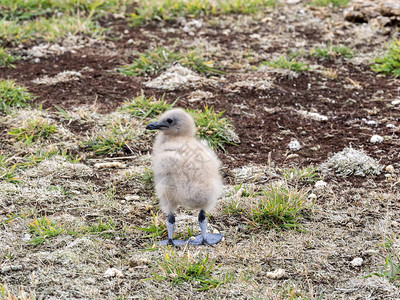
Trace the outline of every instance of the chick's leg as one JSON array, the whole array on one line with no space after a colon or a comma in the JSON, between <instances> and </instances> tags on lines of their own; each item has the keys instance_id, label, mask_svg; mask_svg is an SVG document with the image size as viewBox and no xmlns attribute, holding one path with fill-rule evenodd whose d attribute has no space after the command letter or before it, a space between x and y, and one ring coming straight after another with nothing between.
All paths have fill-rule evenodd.
<instances>
[{"instance_id":1,"label":"chick's leg","mask_svg":"<svg viewBox=\"0 0 400 300\"><path fill-rule=\"evenodd\" d=\"M204 210L201 210L198 217L199 225L202 233L193 240L189 240L190 243L196 245L206 245L204 244L213 245L219 243L222 239L222 234L207 233L207 221L206 214Z\"/></svg>"},{"instance_id":2,"label":"chick's leg","mask_svg":"<svg viewBox=\"0 0 400 300\"><path fill-rule=\"evenodd\" d=\"M168 245L174 245L173 238L173 234L175 226L175 216L171 213L170 213L167 218L167 222L168 240Z\"/></svg>"},{"instance_id":3,"label":"chick's leg","mask_svg":"<svg viewBox=\"0 0 400 300\"><path fill-rule=\"evenodd\" d=\"M177 246L181 245L186 244L186 241L180 240L173 240L173 234L175 226L175 217L173 213L170 213L167 218L167 226L168 236L168 240L164 240L159 243L159 245L166 246L168 245Z\"/></svg>"}]
</instances>

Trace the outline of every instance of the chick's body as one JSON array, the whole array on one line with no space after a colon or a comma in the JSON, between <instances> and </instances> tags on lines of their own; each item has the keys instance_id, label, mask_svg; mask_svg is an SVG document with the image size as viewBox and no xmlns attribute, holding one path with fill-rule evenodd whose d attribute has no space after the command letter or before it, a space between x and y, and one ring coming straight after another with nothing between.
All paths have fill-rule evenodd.
<instances>
[{"instance_id":1,"label":"chick's body","mask_svg":"<svg viewBox=\"0 0 400 300\"><path fill-rule=\"evenodd\" d=\"M154 146L153 166L156 192L160 199L160 208L167 214L174 212L180 205L192 209L200 209L209 210L214 206L221 193L222 187L222 181L219 172L220 163L218 159L208 146L198 140L193 136L167 136L161 131L156 139Z\"/></svg>"},{"instance_id":2,"label":"chick's body","mask_svg":"<svg viewBox=\"0 0 400 300\"><path fill-rule=\"evenodd\" d=\"M192 117L182 109L173 109L161 115L158 121L147 125L147 129L160 131L157 136L153 148L153 165L156 193L160 200L160 208L168 215L167 220L168 240L161 241L159 245L180 245L189 243L196 245L213 245L219 243L222 239L222 234L207 233L207 220L205 211L213 207L222 191L222 181L219 172L220 163L214 152L207 145L195 137L196 128ZM200 210L198 220L202 234L188 241L174 240L173 235L175 224L174 212L181 205L186 208Z\"/></svg>"}]
</instances>

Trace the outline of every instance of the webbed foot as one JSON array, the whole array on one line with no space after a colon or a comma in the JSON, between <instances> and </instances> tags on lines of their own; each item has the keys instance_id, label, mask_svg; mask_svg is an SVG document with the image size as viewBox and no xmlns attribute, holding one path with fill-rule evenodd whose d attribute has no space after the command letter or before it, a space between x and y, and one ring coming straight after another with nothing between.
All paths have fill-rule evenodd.
<instances>
[{"instance_id":1,"label":"webbed foot","mask_svg":"<svg viewBox=\"0 0 400 300\"><path fill-rule=\"evenodd\" d=\"M193 239L189 239L189 243L193 245L199 246L202 245L214 245L218 243L222 240L223 236L222 234L207 233L206 238L204 238L202 234L197 236Z\"/></svg>"},{"instance_id":2,"label":"webbed foot","mask_svg":"<svg viewBox=\"0 0 400 300\"><path fill-rule=\"evenodd\" d=\"M164 240L156 243L157 246L166 246L171 245L177 247L175 246L179 246L184 245L188 243L188 241L181 240L177 240L167 239L169 240Z\"/></svg>"}]
</instances>

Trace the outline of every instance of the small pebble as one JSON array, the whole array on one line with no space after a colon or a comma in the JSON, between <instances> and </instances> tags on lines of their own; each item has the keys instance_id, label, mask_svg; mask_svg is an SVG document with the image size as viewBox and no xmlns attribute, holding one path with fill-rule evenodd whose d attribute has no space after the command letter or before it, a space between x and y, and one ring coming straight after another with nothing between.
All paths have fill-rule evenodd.
<instances>
[{"instance_id":1,"label":"small pebble","mask_svg":"<svg viewBox=\"0 0 400 300\"><path fill-rule=\"evenodd\" d=\"M6 267L2 267L1 272L2 274L3 272L3 274L11 271L11 267L9 266L4 266Z\"/></svg>"},{"instance_id":2,"label":"small pebble","mask_svg":"<svg viewBox=\"0 0 400 300\"><path fill-rule=\"evenodd\" d=\"M278 269L272 272L267 272L266 275L267 278L276 279L281 279L285 274L285 270L283 269Z\"/></svg>"},{"instance_id":3,"label":"small pebble","mask_svg":"<svg viewBox=\"0 0 400 300\"><path fill-rule=\"evenodd\" d=\"M390 103L393 105L395 105L400 104L400 100L395 100Z\"/></svg>"},{"instance_id":4,"label":"small pebble","mask_svg":"<svg viewBox=\"0 0 400 300\"><path fill-rule=\"evenodd\" d=\"M93 166L98 169L111 168L126 168L126 164L125 164L118 162L108 162L104 163L97 163Z\"/></svg>"},{"instance_id":5,"label":"small pebble","mask_svg":"<svg viewBox=\"0 0 400 300\"><path fill-rule=\"evenodd\" d=\"M307 197L312 200L316 200L317 199L317 195L313 193L312 193Z\"/></svg>"},{"instance_id":6,"label":"small pebble","mask_svg":"<svg viewBox=\"0 0 400 300\"><path fill-rule=\"evenodd\" d=\"M134 40L133 39L129 39L127 42L127 44L133 44L134 42Z\"/></svg>"},{"instance_id":7,"label":"small pebble","mask_svg":"<svg viewBox=\"0 0 400 300\"><path fill-rule=\"evenodd\" d=\"M123 33L125 34L129 34L129 30L125 29Z\"/></svg>"},{"instance_id":8,"label":"small pebble","mask_svg":"<svg viewBox=\"0 0 400 300\"><path fill-rule=\"evenodd\" d=\"M357 257L355 258L351 261L351 265L354 267L358 267L362 265L363 263L363 259L361 257Z\"/></svg>"},{"instance_id":9,"label":"small pebble","mask_svg":"<svg viewBox=\"0 0 400 300\"><path fill-rule=\"evenodd\" d=\"M136 195L134 195L130 194L132 195L127 195L125 196L125 200L130 201L140 200L140 196Z\"/></svg>"},{"instance_id":10,"label":"small pebble","mask_svg":"<svg viewBox=\"0 0 400 300\"><path fill-rule=\"evenodd\" d=\"M384 141L384 138L382 136L378 135L373 135L370 140L371 143L380 143Z\"/></svg>"},{"instance_id":11,"label":"small pebble","mask_svg":"<svg viewBox=\"0 0 400 300\"><path fill-rule=\"evenodd\" d=\"M293 151L297 151L301 149L301 146L298 140L296 139L292 139L290 143L289 143L287 147L291 150Z\"/></svg>"},{"instance_id":12,"label":"small pebble","mask_svg":"<svg viewBox=\"0 0 400 300\"><path fill-rule=\"evenodd\" d=\"M122 271L119 270L115 268L110 268L105 272L103 277L107 278L112 277L122 277L124 276L122 272Z\"/></svg>"},{"instance_id":13,"label":"small pebble","mask_svg":"<svg viewBox=\"0 0 400 300\"><path fill-rule=\"evenodd\" d=\"M394 169L393 165L387 165L389 166L385 166L387 167L385 168L388 173L394 173L395 169Z\"/></svg>"},{"instance_id":14,"label":"small pebble","mask_svg":"<svg viewBox=\"0 0 400 300\"><path fill-rule=\"evenodd\" d=\"M321 188L327 186L327 183L325 182L326 181L320 180L316 182L315 185L316 188Z\"/></svg>"}]
</instances>

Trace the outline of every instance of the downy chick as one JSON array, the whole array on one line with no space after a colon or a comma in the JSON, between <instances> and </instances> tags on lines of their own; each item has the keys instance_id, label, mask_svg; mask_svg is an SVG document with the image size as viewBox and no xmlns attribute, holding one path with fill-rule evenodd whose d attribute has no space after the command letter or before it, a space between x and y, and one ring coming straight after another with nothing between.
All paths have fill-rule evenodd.
<instances>
[{"instance_id":1,"label":"downy chick","mask_svg":"<svg viewBox=\"0 0 400 300\"><path fill-rule=\"evenodd\" d=\"M220 163L216 155L205 142L199 140L195 137L196 129L195 124L191 116L182 109L177 108L168 111L161 116L158 121L147 125L146 130L159 130L153 148L153 167L156 193L160 200L160 207L168 216L167 220L168 240L162 241L160 245L180 245L189 241L173 240L173 234L175 223L174 213L180 204L186 208L200 210L198 219L202 234L188 242L196 245L207 244L212 245L220 242L222 238L221 234L206 233L207 223L205 210L211 209L215 204L222 191L222 181L219 172Z\"/></svg>"}]
</instances>

